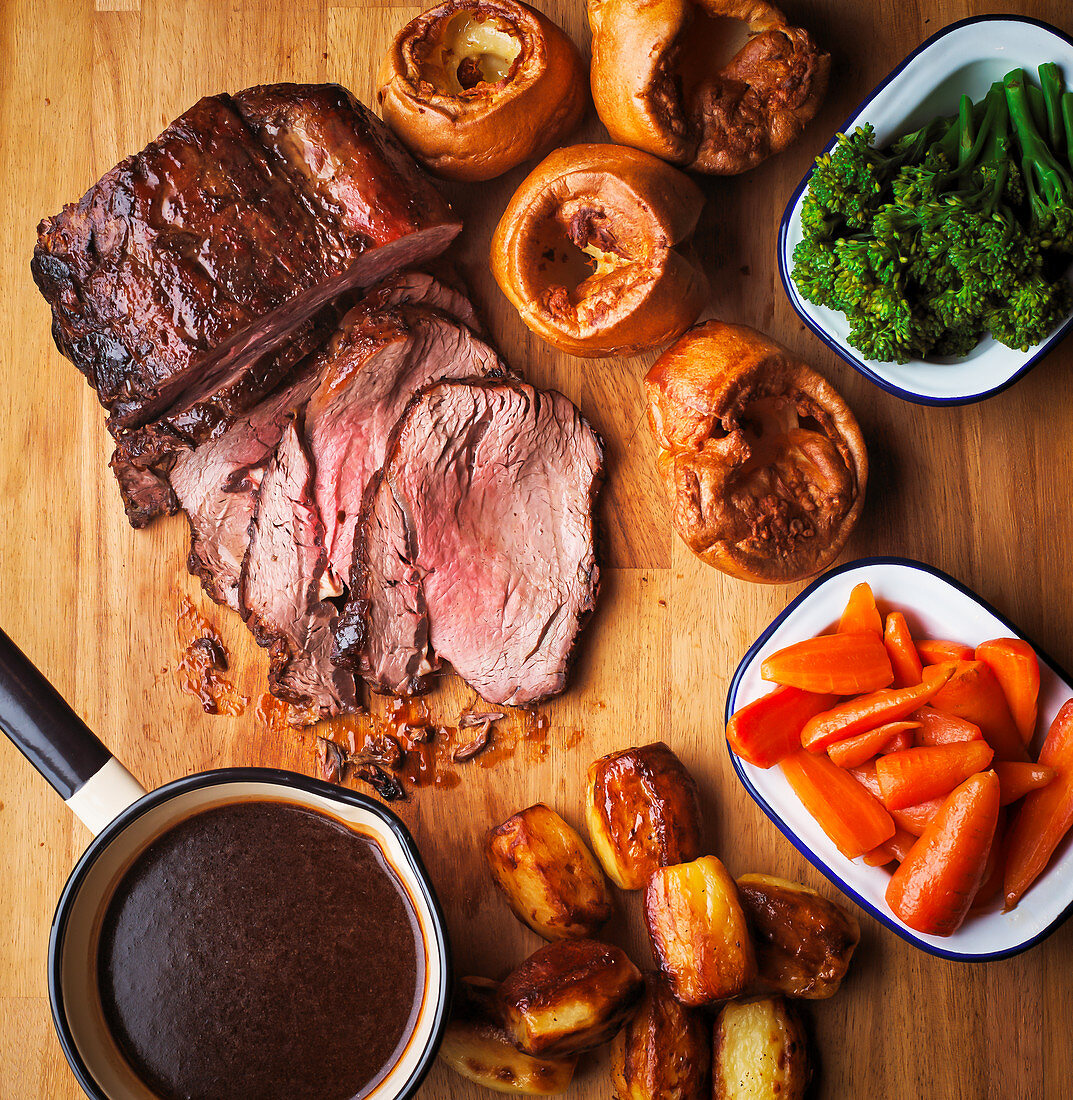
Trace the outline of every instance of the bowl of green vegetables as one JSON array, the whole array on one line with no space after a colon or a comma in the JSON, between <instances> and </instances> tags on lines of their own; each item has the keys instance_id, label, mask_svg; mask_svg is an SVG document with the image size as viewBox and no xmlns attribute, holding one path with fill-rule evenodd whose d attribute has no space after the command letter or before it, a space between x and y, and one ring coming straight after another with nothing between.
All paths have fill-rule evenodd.
<instances>
[{"instance_id":1,"label":"bowl of green vegetables","mask_svg":"<svg viewBox=\"0 0 1073 1100\"><path fill-rule=\"evenodd\" d=\"M791 304L809 327L848 363L885 390L912 402L935 405L964 405L999 393L1036 364L1073 326L1073 40L1049 25L1014 16L983 16L950 25L923 44L874 90L820 155L786 207L779 234L780 271Z\"/></svg>"}]
</instances>

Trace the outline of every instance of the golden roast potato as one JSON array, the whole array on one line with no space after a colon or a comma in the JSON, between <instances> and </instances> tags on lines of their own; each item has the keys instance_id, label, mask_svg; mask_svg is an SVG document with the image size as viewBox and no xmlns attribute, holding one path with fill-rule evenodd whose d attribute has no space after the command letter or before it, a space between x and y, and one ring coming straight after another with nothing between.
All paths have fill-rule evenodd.
<instances>
[{"instance_id":1,"label":"golden roast potato","mask_svg":"<svg viewBox=\"0 0 1073 1100\"><path fill-rule=\"evenodd\" d=\"M593 935L612 915L613 903L609 888L597 862L578 834L556 813L542 802L518 813L488 832L485 842L485 855L494 880L506 896L515 915L545 939L581 938Z\"/></svg>"},{"instance_id":2,"label":"golden roast potato","mask_svg":"<svg viewBox=\"0 0 1073 1100\"><path fill-rule=\"evenodd\" d=\"M560 1057L591 1049L613 1037L643 992L643 980L639 971L620 948L590 940L558 940L536 951L501 983L498 995L499 1014L509 1036L522 1051L541 1057Z\"/></svg>"},{"instance_id":3,"label":"golden roast potato","mask_svg":"<svg viewBox=\"0 0 1073 1100\"><path fill-rule=\"evenodd\" d=\"M708 1005L741 993L756 975L756 959L736 886L721 862L715 856L705 856L691 862L658 869L652 875L644 895L644 912L653 950L676 998L685 1005Z\"/></svg>"},{"instance_id":4,"label":"golden roast potato","mask_svg":"<svg viewBox=\"0 0 1073 1100\"><path fill-rule=\"evenodd\" d=\"M623 890L642 889L656 868L692 860L701 852L699 799L695 781L675 754L662 741L616 752L595 760L589 767L585 811L587 824L594 851L611 880Z\"/></svg>"},{"instance_id":5,"label":"golden roast potato","mask_svg":"<svg viewBox=\"0 0 1073 1100\"><path fill-rule=\"evenodd\" d=\"M838 991L860 937L860 927L855 917L842 907L804 885L767 875L751 874L737 879L738 892L754 942L758 963L758 980L764 987L787 996L813 999L828 998Z\"/></svg>"},{"instance_id":6,"label":"golden roast potato","mask_svg":"<svg viewBox=\"0 0 1073 1100\"><path fill-rule=\"evenodd\" d=\"M806 1038L796 1014L780 996L741 1003L731 1001L721 1009L715 1025L713 1060L713 1100L802 1100L810 1078L810 1070Z\"/></svg>"},{"instance_id":7,"label":"golden roast potato","mask_svg":"<svg viewBox=\"0 0 1073 1100\"><path fill-rule=\"evenodd\" d=\"M494 1091L519 1095L547 1096L562 1093L569 1087L576 1062L576 1057L550 1059L533 1057L515 1048L490 1010L489 1003L494 1001L497 985L485 979L464 977L456 990L451 1017L447 1025L439 1052L440 1059L463 1077Z\"/></svg>"},{"instance_id":8,"label":"golden roast potato","mask_svg":"<svg viewBox=\"0 0 1073 1100\"><path fill-rule=\"evenodd\" d=\"M667 980L660 974L648 971L645 975L645 992L636 1011L613 1040L611 1053L613 1086L618 1100L707 1100L709 1081L711 1026L701 1011L681 1004L673 995Z\"/></svg>"}]
</instances>

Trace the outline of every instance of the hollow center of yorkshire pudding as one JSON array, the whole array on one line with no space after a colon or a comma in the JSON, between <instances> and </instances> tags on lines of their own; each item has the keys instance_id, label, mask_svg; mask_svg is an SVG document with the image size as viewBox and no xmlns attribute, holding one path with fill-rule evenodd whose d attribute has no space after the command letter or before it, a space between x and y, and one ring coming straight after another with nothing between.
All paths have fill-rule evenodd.
<instances>
[{"instance_id":1,"label":"hollow center of yorkshire pudding","mask_svg":"<svg viewBox=\"0 0 1073 1100\"><path fill-rule=\"evenodd\" d=\"M499 16L480 17L475 12L463 10L443 20L435 31L432 45L421 68L421 77L442 94L456 96L472 90L481 84L493 84L508 78L522 50L522 42L517 28L508 20Z\"/></svg>"},{"instance_id":2,"label":"hollow center of yorkshire pudding","mask_svg":"<svg viewBox=\"0 0 1073 1100\"><path fill-rule=\"evenodd\" d=\"M749 24L740 19L723 16L711 16L702 11L699 6L693 6L691 20L687 21L675 44L676 58L673 65L680 84L682 101L687 104L691 102L697 89L728 65L746 44L752 34Z\"/></svg>"}]
</instances>

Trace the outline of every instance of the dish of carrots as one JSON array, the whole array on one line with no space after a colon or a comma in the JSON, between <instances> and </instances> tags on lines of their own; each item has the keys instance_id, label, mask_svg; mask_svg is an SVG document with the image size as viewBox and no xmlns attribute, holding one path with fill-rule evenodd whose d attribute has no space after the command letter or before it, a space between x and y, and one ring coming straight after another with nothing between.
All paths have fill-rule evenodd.
<instances>
[{"instance_id":1,"label":"dish of carrots","mask_svg":"<svg viewBox=\"0 0 1073 1100\"><path fill-rule=\"evenodd\" d=\"M1073 698L1060 708L1035 755L1040 666L1033 648L1020 638L997 638L972 647L954 639L914 638L903 611L881 614L868 583L856 584L835 631L789 645L764 659L760 672L774 690L737 710L727 724L727 740L737 756L759 768L779 767L802 804L845 857L892 870L884 898L892 913L913 930L935 936L951 936L975 910L1001 896L1005 911L1014 908L1046 868L1073 821Z\"/></svg>"}]
</instances>

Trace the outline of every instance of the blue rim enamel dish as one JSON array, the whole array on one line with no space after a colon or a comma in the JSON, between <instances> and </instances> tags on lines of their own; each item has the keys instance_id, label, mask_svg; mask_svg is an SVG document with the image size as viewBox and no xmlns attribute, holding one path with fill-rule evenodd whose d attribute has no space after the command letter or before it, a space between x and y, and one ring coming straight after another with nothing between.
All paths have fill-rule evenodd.
<instances>
[{"instance_id":1,"label":"blue rim enamel dish","mask_svg":"<svg viewBox=\"0 0 1073 1100\"><path fill-rule=\"evenodd\" d=\"M53 919L48 952L48 985L53 1017L60 1044L77 1081L91 1100L108 1100L108 1096L81 1055L73 1032L63 994L61 952L73 901L95 862L132 822L173 799L203 788L225 789L232 784L248 785L265 784L274 788L271 797L278 797L288 788L338 804L343 803L376 817L398 841L413 881L430 918L428 949L443 959L438 981L429 992L436 1000L434 1016L424 1048L419 1053L412 1070L398 1092L399 1100L407 1100L416 1093L434 1063L446 1025L450 1006L451 954L444 915L414 840L400 819L384 805L358 792L293 772L266 768L229 768L190 775L151 791L116 817L91 843L68 878Z\"/></svg>"},{"instance_id":2,"label":"blue rim enamel dish","mask_svg":"<svg viewBox=\"0 0 1073 1100\"><path fill-rule=\"evenodd\" d=\"M762 659L793 642L827 631L838 619L855 584L870 583L881 610L901 609L916 637L953 638L971 645L996 637L1020 637L1032 644L1039 656L1041 680L1036 748L1061 705L1073 695L1073 679L1002 615L967 588L940 571L916 561L892 556L854 561L827 573L812 584L773 621L744 656L732 679L726 705L726 719L744 705L773 690L774 685L760 678ZM886 906L884 895L891 872L844 857L801 804L778 767L760 769L736 756L727 746L737 776L760 808L806 858L846 895L897 934L929 954L962 961L996 960L1016 954L1047 938L1073 911L1073 835L1067 837L1042 875L1012 912L1001 912L1001 897L971 913L959 930L948 938L921 934L902 923Z\"/></svg>"},{"instance_id":3,"label":"blue rim enamel dish","mask_svg":"<svg viewBox=\"0 0 1073 1100\"><path fill-rule=\"evenodd\" d=\"M1019 66L1034 75L1039 65L1052 60L1060 66L1067 84L1073 86L1073 39L1057 29L1039 21L1010 15L976 17L950 25L926 41L881 82L839 130L846 133L869 121L874 126L878 147L936 117L956 113L961 93L981 98L993 82ZM791 278L793 249L802 238L800 212L811 173L811 169L796 189L781 219L778 244L779 269L790 303L807 326L834 352L883 390L914 403L939 406L971 404L1002 392L1034 366L1073 328L1073 313L1042 343L1025 352L1008 349L988 336L965 359L884 363L865 359L847 341L849 327L843 314L805 301ZM834 137L823 152L829 152L836 143Z\"/></svg>"}]
</instances>

